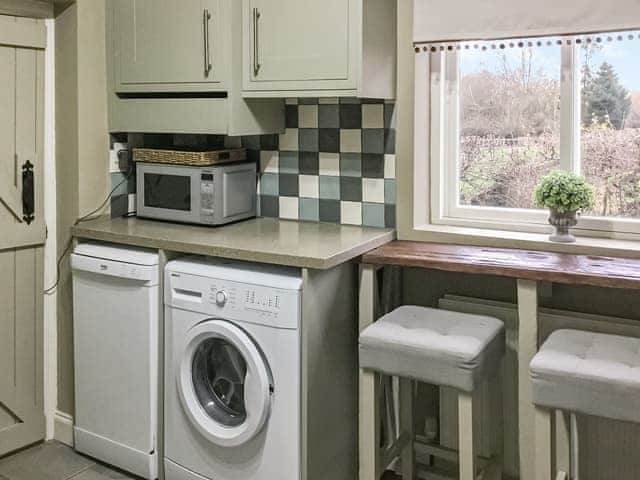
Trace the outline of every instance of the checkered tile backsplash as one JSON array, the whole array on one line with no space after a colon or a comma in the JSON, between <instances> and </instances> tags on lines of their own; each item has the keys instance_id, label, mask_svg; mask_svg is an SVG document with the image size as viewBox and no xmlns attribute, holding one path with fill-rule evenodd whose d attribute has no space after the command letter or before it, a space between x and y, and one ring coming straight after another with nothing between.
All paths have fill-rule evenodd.
<instances>
[{"instance_id":1,"label":"checkered tile backsplash","mask_svg":"<svg viewBox=\"0 0 640 480\"><path fill-rule=\"evenodd\" d=\"M264 216L380 227L395 227L395 206L396 202L394 104L379 101L327 98L329 99L288 99L286 107L286 131L278 136L245 137L243 145L258 152L260 165L259 186L260 214Z\"/></svg>"},{"instance_id":2,"label":"checkered tile backsplash","mask_svg":"<svg viewBox=\"0 0 640 480\"><path fill-rule=\"evenodd\" d=\"M249 136L238 138L203 135L145 135L136 139L135 144L159 148L190 145L218 147L225 145L247 147L249 158L259 163L258 195L260 216L308 221L315 221L394 228L396 195L394 104L371 100L318 98L312 99L286 99L286 131L279 135ZM127 214L127 198L135 192L135 180L131 177L112 200L112 217ZM122 173L112 173L112 183L115 187L124 178Z\"/></svg>"}]
</instances>

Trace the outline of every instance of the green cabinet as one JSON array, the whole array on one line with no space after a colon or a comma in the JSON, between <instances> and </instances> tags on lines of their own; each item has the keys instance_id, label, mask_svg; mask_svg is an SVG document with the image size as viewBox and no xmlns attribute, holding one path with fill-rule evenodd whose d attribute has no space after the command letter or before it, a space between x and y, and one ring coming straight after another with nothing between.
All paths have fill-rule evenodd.
<instances>
[{"instance_id":1,"label":"green cabinet","mask_svg":"<svg viewBox=\"0 0 640 480\"><path fill-rule=\"evenodd\" d=\"M235 136L282 132L284 126L284 102L280 99L245 99L242 95L242 5L240 0L106 0L107 64L109 96L109 130L114 132L220 134Z\"/></svg>"},{"instance_id":2,"label":"green cabinet","mask_svg":"<svg viewBox=\"0 0 640 480\"><path fill-rule=\"evenodd\" d=\"M226 90L229 73L229 61L227 50L225 30L229 24L219 0L111 0L113 20L113 41L115 85L118 92L152 91L207 91Z\"/></svg>"},{"instance_id":3,"label":"green cabinet","mask_svg":"<svg viewBox=\"0 0 640 480\"><path fill-rule=\"evenodd\" d=\"M250 23L249 28L252 32L251 44L255 62L249 70L250 80L256 82L302 81L343 81L347 87L352 85L349 78L350 69L353 65L350 61L349 19L353 3L348 0L303 1L297 0L248 0Z\"/></svg>"},{"instance_id":4,"label":"green cabinet","mask_svg":"<svg viewBox=\"0 0 640 480\"><path fill-rule=\"evenodd\" d=\"M351 96L385 98L393 98L395 94L396 1L387 0L243 0L243 96L248 97L317 96Z\"/></svg>"}]
</instances>

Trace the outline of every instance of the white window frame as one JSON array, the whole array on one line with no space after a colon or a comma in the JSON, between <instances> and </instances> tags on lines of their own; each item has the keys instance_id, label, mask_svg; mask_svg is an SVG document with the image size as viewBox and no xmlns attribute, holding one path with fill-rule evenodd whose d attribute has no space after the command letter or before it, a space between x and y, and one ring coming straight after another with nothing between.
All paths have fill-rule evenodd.
<instances>
[{"instance_id":1,"label":"white window frame","mask_svg":"<svg viewBox=\"0 0 640 480\"><path fill-rule=\"evenodd\" d=\"M428 117L428 121L416 121L416 127L423 126L427 129L431 141L421 158L430 158L429 174L430 180L430 203L429 220L431 224L438 225L537 233L549 232L548 212L543 210L520 209L459 205L459 199L459 79L458 52L437 52L423 55L416 55L416 70L415 99L416 119ZM571 45L563 44L561 48L560 168L578 173L580 169L581 93L579 47L573 41ZM640 238L640 221L613 217L582 216L575 230L578 235L588 236ZM425 98L429 115L425 115L419 110L425 108Z\"/></svg>"}]
</instances>

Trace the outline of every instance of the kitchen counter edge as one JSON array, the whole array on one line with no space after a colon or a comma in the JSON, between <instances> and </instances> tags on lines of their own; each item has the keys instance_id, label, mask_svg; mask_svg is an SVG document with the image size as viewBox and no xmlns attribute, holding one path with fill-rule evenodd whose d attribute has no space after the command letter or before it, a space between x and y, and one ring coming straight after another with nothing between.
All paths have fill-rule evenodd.
<instances>
[{"instance_id":1,"label":"kitchen counter edge","mask_svg":"<svg viewBox=\"0 0 640 480\"><path fill-rule=\"evenodd\" d=\"M328 230L333 230L332 235L327 234L327 240L338 231L345 230L345 236L351 233L358 233L356 229L361 230L364 238L344 242L333 251L325 255L301 252L277 252L263 248L258 245L254 248L235 247L224 241L216 241L215 234L208 243L190 239L190 232L202 233L203 227L187 225L167 224L150 220L100 217L96 219L73 226L71 230L72 236L78 239L93 240L184 253L239 260L321 270L327 270L357 258L369 251L379 247L395 239L395 230L369 227L362 227L347 225L308 223L287 220L260 218L247 221L259 224L265 224L278 229L280 223L287 224L298 223L303 228L311 230L312 226L321 230L326 225ZM146 230L148 225L159 227L165 226L178 233L173 239L159 238ZM241 230L242 223L219 227L213 231L236 229ZM324 242L323 233L319 230L315 235L309 232L307 236L313 235L316 242ZM259 243L266 243L262 239Z\"/></svg>"}]
</instances>

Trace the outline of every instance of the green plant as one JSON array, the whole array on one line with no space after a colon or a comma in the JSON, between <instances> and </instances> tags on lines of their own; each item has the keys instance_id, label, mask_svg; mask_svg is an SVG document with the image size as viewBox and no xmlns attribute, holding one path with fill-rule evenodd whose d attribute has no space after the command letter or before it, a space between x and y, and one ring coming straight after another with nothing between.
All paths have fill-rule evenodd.
<instances>
[{"instance_id":1,"label":"green plant","mask_svg":"<svg viewBox=\"0 0 640 480\"><path fill-rule=\"evenodd\" d=\"M594 194L593 187L582 177L572 173L563 171L553 171L541 179L535 191L535 201L538 206L554 209L561 213L575 212L588 209L592 207L594 202Z\"/></svg>"}]
</instances>

